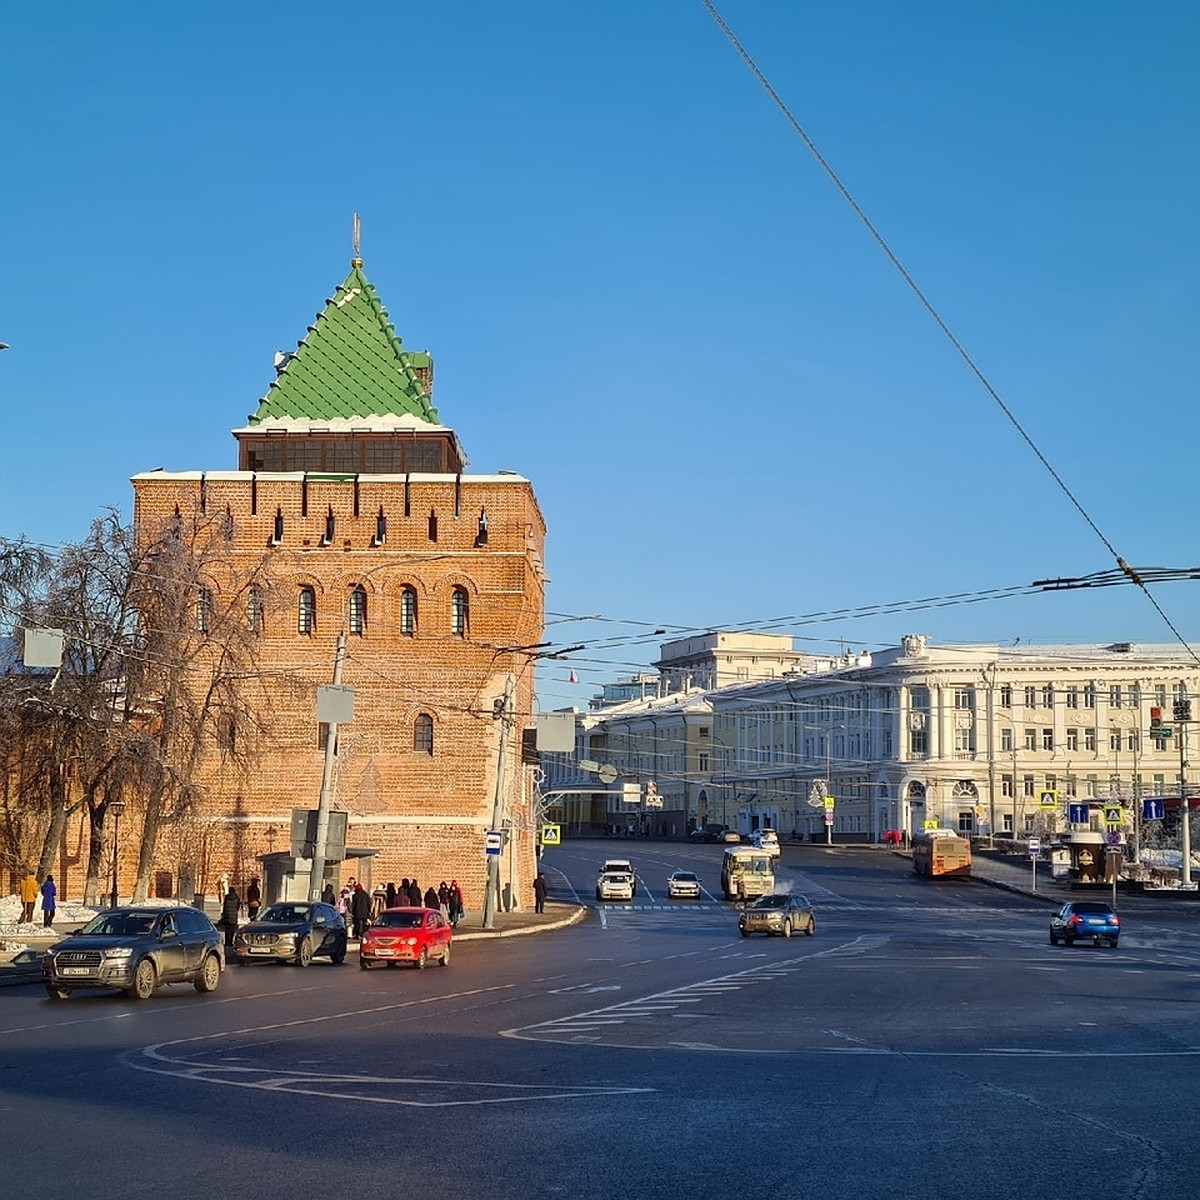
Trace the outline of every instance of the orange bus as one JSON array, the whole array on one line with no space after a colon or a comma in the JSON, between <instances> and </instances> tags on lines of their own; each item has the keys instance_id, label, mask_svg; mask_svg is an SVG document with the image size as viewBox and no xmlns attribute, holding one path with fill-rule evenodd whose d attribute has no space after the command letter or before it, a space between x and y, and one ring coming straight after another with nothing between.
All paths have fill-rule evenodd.
<instances>
[{"instance_id":1,"label":"orange bus","mask_svg":"<svg viewBox=\"0 0 1200 1200\"><path fill-rule=\"evenodd\" d=\"M912 866L915 874L928 878L967 876L971 875L971 842L947 829L934 829L921 832L914 836L912 852Z\"/></svg>"}]
</instances>

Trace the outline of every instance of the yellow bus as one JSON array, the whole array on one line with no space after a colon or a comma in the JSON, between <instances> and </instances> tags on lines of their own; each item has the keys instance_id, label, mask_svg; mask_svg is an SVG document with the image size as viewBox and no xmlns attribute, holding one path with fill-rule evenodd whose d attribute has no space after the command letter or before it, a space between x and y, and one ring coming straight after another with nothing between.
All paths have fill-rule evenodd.
<instances>
[{"instance_id":1,"label":"yellow bus","mask_svg":"<svg viewBox=\"0 0 1200 1200\"><path fill-rule=\"evenodd\" d=\"M775 882L773 856L761 849L750 846L739 846L726 849L722 857L721 884L726 900L751 899L773 892Z\"/></svg>"},{"instance_id":2,"label":"yellow bus","mask_svg":"<svg viewBox=\"0 0 1200 1200\"><path fill-rule=\"evenodd\" d=\"M931 829L914 835L912 851L912 869L917 875L930 878L969 876L971 872L971 842L948 829Z\"/></svg>"}]
</instances>

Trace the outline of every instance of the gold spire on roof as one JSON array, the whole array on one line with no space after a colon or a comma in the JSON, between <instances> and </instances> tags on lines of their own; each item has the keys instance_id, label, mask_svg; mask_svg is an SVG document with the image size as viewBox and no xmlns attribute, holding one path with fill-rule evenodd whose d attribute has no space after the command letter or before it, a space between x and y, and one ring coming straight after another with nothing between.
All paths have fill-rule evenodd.
<instances>
[{"instance_id":1,"label":"gold spire on roof","mask_svg":"<svg viewBox=\"0 0 1200 1200\"><path fill-rule=\"evenodd\" d=\"M359 214L356 211L353 215L352 240L353 256L351 264L353 268L361 269L363 265L360 253L360 244L361 226Z\"/></svg>"}]
</instances>

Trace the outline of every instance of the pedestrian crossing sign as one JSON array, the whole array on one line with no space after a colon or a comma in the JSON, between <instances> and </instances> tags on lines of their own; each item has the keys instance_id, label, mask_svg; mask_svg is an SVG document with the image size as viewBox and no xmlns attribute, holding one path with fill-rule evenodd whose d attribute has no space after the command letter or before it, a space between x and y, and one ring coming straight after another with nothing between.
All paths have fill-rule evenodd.
<instances>
[{"instance_id":1,"label":"pedestrian crossing sign","mask_svg":"<svg viewBox=\"0 0 1200 1200\"><path fill-rule=\"evenodd\" d=\"M556 846L561 844L561 827L557 824L544 824L541 829L541 843L543 846L552 845Z\"/></svg>"},{"instance_id":2,"label":"pedestrian crossing sign","mask_svg":"<svg viewBox=\"0 0 1200 1200\"><path fill-rule=\"evenodd\" d=\"M1038 799L1039 807L1045 809L1052 809L1057 807L1058 803L1058 793L1057 789L1044 789L1038 792Z\"/></svg>"}]
</instances>

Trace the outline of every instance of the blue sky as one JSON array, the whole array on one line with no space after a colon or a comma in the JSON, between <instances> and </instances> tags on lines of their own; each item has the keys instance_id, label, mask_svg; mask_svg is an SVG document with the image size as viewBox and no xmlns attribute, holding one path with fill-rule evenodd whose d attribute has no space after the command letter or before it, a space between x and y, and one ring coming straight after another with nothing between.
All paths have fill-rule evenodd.
<instances>
[{"instance_id":1,"label":"blue sky","mask_svg":"<svg viewBox=\"0 0 1200 1200\"><path fill-rule=\"evenodd\" d=\"M129 475L142 470L234 467L232 437L270 382L273 351L293 347L349 266L351 212L362 213L364 263L407 346L434 353L438 410L460 434L476 470L514 469L532 478L549 525L550 612L605 620L551 623L547 637L586 644L570 687L565 664L545 664L541 692L547 707L583 701L596 684L655 657L654 628L761 627L778 618L995 589L1112 568L1112 558L947 343L697 0L329 3L10 5L0 55L4 187L0 191L0 388L8 448L0 465L0 536L68 542L107 504L130 510ZM803 3L721 0L721 15L1117 552L1138 566L1195 563L1198 341L1199 7L1188 3ZM1128 587L961 604L870 618L773 625L813 651L889 645L913 630L939 641L1170 641L1171 635L1145 598ZM1196 583L1172 583L1155 593L1183 635L1196 639Z\"/></svg>"}]
</instances>

